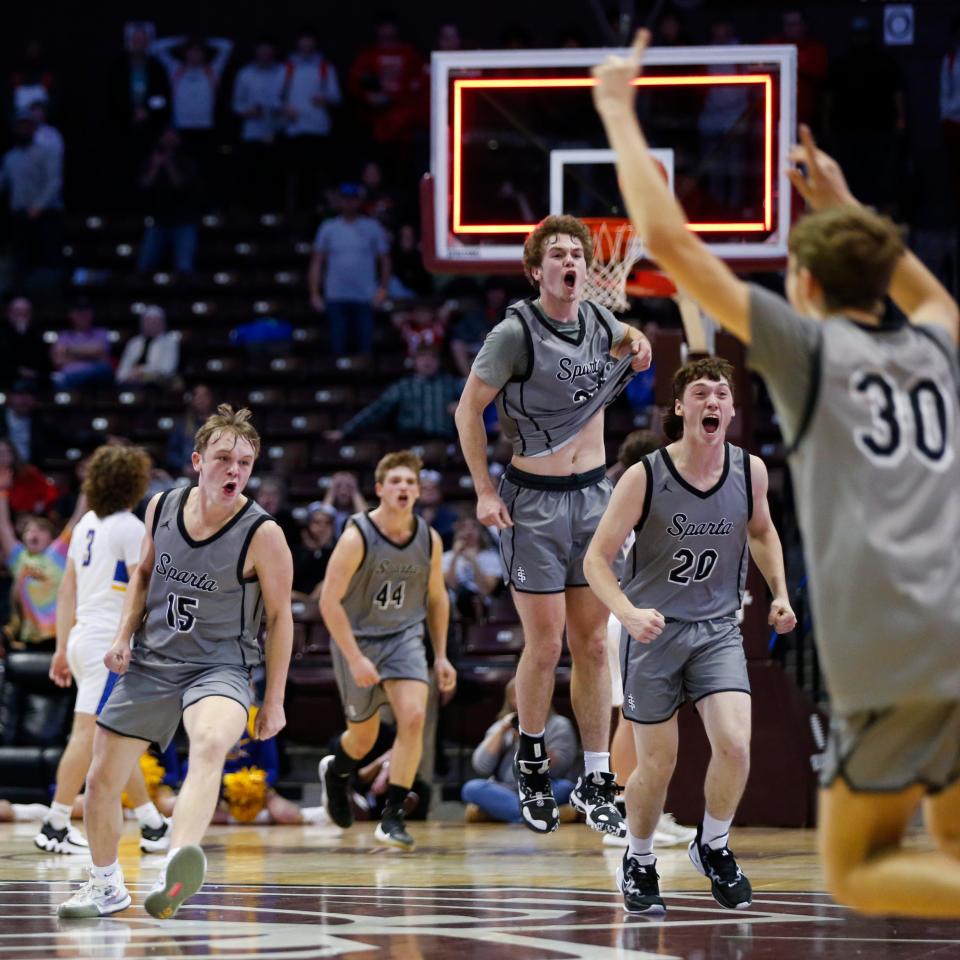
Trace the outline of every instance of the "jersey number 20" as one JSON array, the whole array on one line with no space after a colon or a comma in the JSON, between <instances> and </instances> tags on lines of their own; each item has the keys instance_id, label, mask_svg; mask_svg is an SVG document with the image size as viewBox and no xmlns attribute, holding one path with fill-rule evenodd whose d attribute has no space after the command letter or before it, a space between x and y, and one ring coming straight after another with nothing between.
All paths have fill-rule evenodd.
<instances>
[{"instance_id":1,"label":"jersey number 20","mask_svg":"<svg viewBox=\"0 0 960 960\"><path fill-rule=\"evenodd\" d=\"M668 578L671 582L683 585L690 584L691 578L695 582L700 582L709 578L716 564L718 557L717 551L708 548L698 555L686 548L682 548L674 554L673 559L680 562L668 573Z\"/></svg>"}]
</instances>

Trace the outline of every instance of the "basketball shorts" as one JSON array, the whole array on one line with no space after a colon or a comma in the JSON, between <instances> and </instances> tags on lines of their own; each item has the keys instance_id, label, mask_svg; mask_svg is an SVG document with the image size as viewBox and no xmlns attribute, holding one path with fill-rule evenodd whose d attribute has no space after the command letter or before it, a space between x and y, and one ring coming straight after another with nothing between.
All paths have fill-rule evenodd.
<instances>
[{"instance_id":1,"label":"basketball shorts","mask_svg":"<svg viewBox=\"0 0 960 960\"><path fill-rule=\"evenodd\" d=\"M568 587L588 586L583 571L583 559L612 493L612 485L606 477L604 466L582 474L551 477L533 475L509 465L500 481L499 492L513 521L513 526L500 531L500 550L504 581L519 592L538 594L561 593Z\"/></svg>"},{"instance_id":2,"label":"basketball shorts","mask_svg":"<svg viewBox=\"0 0 960 960\"><path fill-rule=\"evenodd\" d=\"M940 701L927 703L910 703L879 710L854 712L848 715L833 715L829 737L820 784L828 788L840 777L853 792L899 792L918 783L926 786L929 793L936 793L960 779L960 701Z\"/></svg>"},{"instance_id":3,"label":"basketball shorts","mask_svg":"<svg viewBox=\"0 0 960 960\"><path fill-rule=\"evenodd\" d=\"M113 634L95 633L76 627L71 631L67 642L66 653L68 664L76 686L75 713L96 715L98 707L109 685L110 674L103 661L112 644Z\"/></svg>"},{"instance_id":4,"label":"basketball shorts","mask_svg":"<svg viewBox=\"0 0 960 960\"><path fill-rule=\"evenodd\" d=\"M661 723L671 718L685 700L696 702L712 694L731 691L751 693L739 624L735 616L696 622L667 621L661 635L648 644L639 643L624 630L621 635L620 666L623 679L623 714L626 719L643 724Z\"/></svg>"},{"instance_id":5,"label":"basketball shorts","mask_svg":"<svg viewBox=\"0 0 960 960\"><path fill-rule=\"evenodd\" d=\"M251 668L237 665L183 663L171 660L152 659L147 662L132 660L127 671L118 679L97 720L98 725L120 735L156 743L162 752L174 737L184 711L193 704L207 697L223 697L236 701L247 714L253 698L250 682Z\"/></svg>"},{"instance_id":6,"label":"basketball shorts","mask_svg":"<svg viewBox=\"0 0 960 960\"><path fill-rule=\"evenodd\" d=\"M360 650L375 666L382 680L400 679L417 680L429 685L429 675L422 626L418 624L416 628L379 638L356 638ZM335 679L346 719L351 722L360 723L372 717L388 700L382 683L363 688L355 683L346 659L334 643L331 650Z\"/></svg>"}]
</instances>

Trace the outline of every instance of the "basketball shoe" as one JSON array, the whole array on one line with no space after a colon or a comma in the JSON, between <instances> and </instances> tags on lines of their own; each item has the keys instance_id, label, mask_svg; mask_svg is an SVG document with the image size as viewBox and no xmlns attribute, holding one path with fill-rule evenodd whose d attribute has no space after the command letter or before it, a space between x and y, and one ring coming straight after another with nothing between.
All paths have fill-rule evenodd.
<instances>
[{"instance_id":1,"label":"basketball shoe","mask_svg":"<svg viewBox=\"0 0 960 960\"><path fill-rule=\"evenodd\" d=\"M89 879L74 892L72 896L58 907L57 916L64 919L87 919L109 915L123 910L130 906L131 898L125 886L122 871L119 866L110 881L99 881L94 878L91 870Z\"/></svg>"},{"instance_id":2,"label":"basketball shoe","mask_svg":"<svg viewBox=\"0 0 960 960\"><path fill-rule=\"evenodd\" d=\"M577 810L585 815L588 825L596 831L621 837L626 836L626 826L623 816L617 806L616 801L618 790L615 775L609 772L594 771L579 778L570 798L570 804Z\"/></svg>"},{"instance_id":3,"label":"basketball shoe","mask_svg":"<svg viewBox=\"0 0 960 960\"><path fill-rule=\"evenodd\" d=\"M169 919L173 917L185 900L192 896L201 888L205 875L206 859L201 847L194 845L188 845L178 849L169 859L162 870L153 888L144 901L144 909L152 916L158 919Z\"/></svg>"},{"instance_id":4,"label":"basketball shoe","mask_svg":"<svg viewBox=\"0 0 960 960\"><path fill-rule=\"evenodd\" d=\"M549 759L538 761L525 761L516 756L514 760L514 771L523 823L531 830L538 833L551 833L559 828L559 810L552 791L552 785L549 775Z\"/></svg>"},{"instance_id":5,"label":"basketball shoe","mask_svg":"<svg viewBox=\"0 0 960 960\"><path fill-rule=\"evenodd\" d=\"M140 831L141 835L140 844L141 851L145 853L165 852L169 847L172 830L171 820L163 816L161 826L155 828L145 825L141 826Z\"/></svg>"},{"instance_id":6,"label":"basketball shoe","mask_svg":"<svg viewBox=\"0 0 960 960\"><path fill-rule=\"evenodd\" d=\"M375 831L375 839L389 846L409 852L414 850L415 842L411 835L406 830L402 808L394 808L387 806L384 810L381 820Z\"/></svg>"},{"instance_id":7,"label":"basketball shoe","mask_svg":"<svg viewBox=\"0 0 960 960\"><path fill-rule=\"evenodd\" d=\"M326 808L329 816L333 823L343 828L349 828L354 823L354 815L349 798L349 777L342 777L335 774L331 768L334 758L332 754L321 759L319 766L319 775L323 790L323 804Z\"/></svg>"},{"instance_id":8,"label":"basketball shoe","mask_svg":"<svg viewBox=\"0 0 960 960\"><path fill-rule=\"evenodd\" d=\"M656 864L642 864L635 858L625 853L616 874L617 884L624 898L624 910L628 913L662 913L667 909L660 894Z\"/></svg>"},{"instance_id":9,"label":"basketball shoe","mask_svg":"<svg viewBox=\"0 0 960 960\"><path fill-rule=\"evenodd\" d=\"M721 905L729 909L746 909L752 905L752 888L750 882L742 872L731 850L726 846L716 849L711 848L702 842L702 825L697 828L694 840L689 843L688 852L691 861L698 872L710 879L714 899Z\"/></svg>"},{"instance_id":10,"label":"basketball shoe","mask_svg":"<svg viewBox=\"0 0 960 960\"><path fill-rule=\"evenodd\" d=\"M69 824L59 830L54 828L48 820L44 820L39 832L34 836L34 843L41 850L63 854L89 854L89 846L84 836Z\"/></svg>"}]
</instances>

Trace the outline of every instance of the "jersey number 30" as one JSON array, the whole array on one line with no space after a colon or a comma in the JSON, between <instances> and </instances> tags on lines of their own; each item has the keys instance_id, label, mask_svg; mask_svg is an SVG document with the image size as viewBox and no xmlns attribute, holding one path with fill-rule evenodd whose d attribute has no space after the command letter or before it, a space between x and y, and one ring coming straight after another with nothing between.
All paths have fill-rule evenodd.
<instances>
[{"instance_id":1,"label":"jersey number 30","mask_svg":"<svg viewBox=\"0 0 960 960\"><path fill-rule=\"evenodd\" d=\"M200 603L197 599L169 593L167 599L167 622L169 627L180 633L188 633L192 631L196 621L195 611Z\"/></svg>"},{"instance_id":2,"label":"jersey number 30","mask_svg":"<svg viewBox=\"0 0 960 960\"><path fill-rule=\"evenodd\" d=\"M406 581L404 580L400 581L394 586L393 581L388 580L383 583L375 595L374 602L380 609L386 610L393 606L399 609L404 606Z\"/></svg>"}]
</instances>

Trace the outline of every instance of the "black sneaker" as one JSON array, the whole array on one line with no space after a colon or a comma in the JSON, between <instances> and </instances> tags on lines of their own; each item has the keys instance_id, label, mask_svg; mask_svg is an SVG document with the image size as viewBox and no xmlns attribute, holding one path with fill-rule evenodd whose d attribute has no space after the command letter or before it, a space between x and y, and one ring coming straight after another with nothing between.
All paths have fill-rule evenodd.
<instances>
[{"instance_id":1,"label":"black sneaker","mask_svg":"<svg viewBox=\"0 0 960 960\"><path fill-rule=\"evenodd\" d=\"M145 853L165 852L169 847L172 830L171 820L163 816L161 826L156 828L145 825L140 828L141 837L140 842L140 850Z\"/></svg>"},{"instance_id":2,"label":"black sneaker","mask_svg":"<svg viewBox=\"0 0 960 960\"><path fill-rule=\"evenodd\" d=\"M342 777L335 774L330 768L334 760L334 755L328 755L321 760L319 766L319 776L323 791L323 805L333 823L342 828L349 828L354 823L354 816L349 797L349 777Z\"/></svg>"},{"instance_id":3,"label":"black sneaker","mask_svg":"<svg viewBox=\"0 0 960 960\"><path fill-rule=\"evenodd\" d=\"M514 760L514 770L523 824L536 833L551 833L559 828L559 810L552 792L552 785L549 775L549 759L541 761L525 761L516 756Z\"/></svg>"},{"instance_id":4,"label":"black sneaker","mask_svg":"<svg viewBox=\"0 0 960 960\"><path fill-rule=\"evenodd\" d=\"M666 911L666 906L660 894L657 874L655 864L642 864L635 858L625 853L621 863L618 867L616 875L618 887L624 897L624 910L628 913L661 913Z\"/></svg>"},{"instance_id":5,"label":"black sneaker","mask_svg":"<svg viewBox=\"0 0 960 960\"><path fill-rule=\"evenodd\" d=\"M752 886L740 869L732 851L726 846L715 850L701 843L702 824L697 828L696 838L689 843L688 852L691 861L696 869L711 880L713 896L719 904L729 909L746 909L752 905Z\"/></svg>"},{"instance_id":6,"label":"black sneaker","mask_svg":"<svg viewBox=\"0 0 960 960\"><path fill-rule=\"evenodd\" d=\"M402 810L389 807L385 807L380 823L375 830L375 838L382 843L408 852L413 850L415 846L415 841L406 829Z\"/></svg>"},{"instance_id":7,"label":"black sneaker","mask_svg":"<svg viewBox=\"0 0 960 960\"><path fill-rule=\"evenodd\" d=\"M83 835L69 824L58 830L53 828L49 821L44 820L39 831L34 838L34 843L39 849L56 853L73 855L78 854L82 855L89 854L89 846Z\"/></svg>"},{"instance_id":8,"label":"black sneaker","mask_svg":"<svg viewBox=\"0 0 960 960\"><path fill-rule=\"evenodd\" d=\"M580 777L570 796L570 803L578 811L586 815L587 822L595 831L622 837L626 836L626 826L623 815L617 805L618 787L614 773L597 771Z\"/></svg>"}]
</instances>

